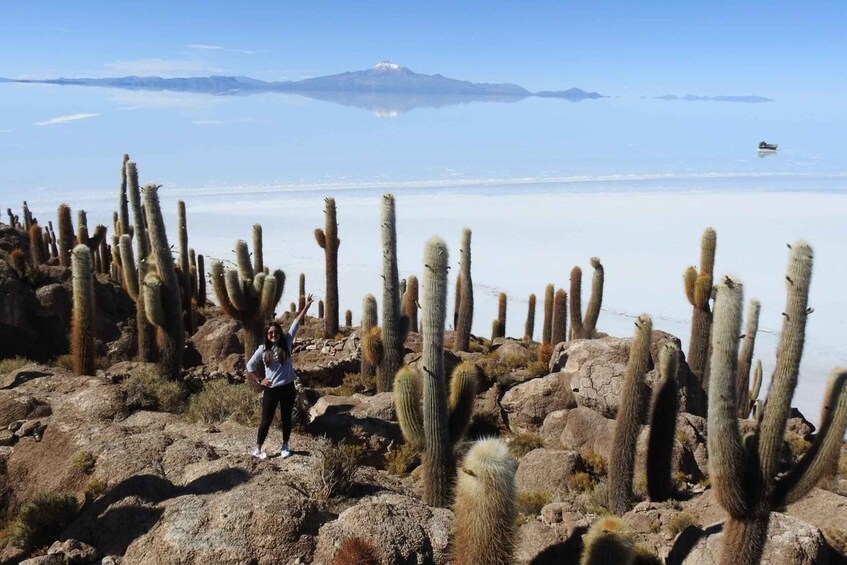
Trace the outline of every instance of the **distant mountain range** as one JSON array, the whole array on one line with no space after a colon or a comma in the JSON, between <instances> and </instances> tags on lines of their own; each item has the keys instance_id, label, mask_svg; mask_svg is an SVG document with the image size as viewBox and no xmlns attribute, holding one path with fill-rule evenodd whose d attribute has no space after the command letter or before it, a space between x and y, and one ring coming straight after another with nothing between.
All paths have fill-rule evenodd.
<instances>
[{"instance_id":1,"label":"distant mountain range","mask_svg":"<svg viewBox=\"0 0 847 565\"><path fill-rule=\"evenodd\" d=\"M242 76L219 76L180 78L144 77L132 76L108 78L65 78L34 80L30 79L0 79L0 81L103 87L142 90L161 90L222 95L241 95L264 92L293 93L313 98L366 108L383 115L393 115L423 106L436 107L464 102L483 101L513 102L532 96L563 99L573 101L602 98L601 94L576 88L559 91L548 91L533 93L516 84L490 83L475 83L445 77L439 74L433 75L418 74L399 64L388 62L381 62L370 69L293 81L264 81Z\"/></svg>"}]
</instances>

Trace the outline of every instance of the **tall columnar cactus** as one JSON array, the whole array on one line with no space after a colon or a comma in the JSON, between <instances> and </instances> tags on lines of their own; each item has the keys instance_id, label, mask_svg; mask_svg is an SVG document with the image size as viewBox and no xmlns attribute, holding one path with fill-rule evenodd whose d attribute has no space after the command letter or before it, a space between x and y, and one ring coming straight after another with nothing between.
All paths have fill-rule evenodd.
<instances>
[{"instance_id":1,"label":"tall columnar cactus","mask_svg":"<svg viewBox=\"0 0 847 565\"><path fill-rule=\"evenodd\" d=\"M197 281L198 285L197 292L197 302L199 306L204 307L207 301L206 279L205 270L205 262L204 255L198 253L197 258Z\"/></svg>"},{"instance_id":2,"label":"tall columnar cactus","mask_svg":"<svg viewBox=\"0 0 847 565\"><path fill-rule=\"evenodd\" d=\"M473 319L474 302L471 272L471 239L472 233L470 229L466 227L462 229L460 252L460 271L459 310L455 326L455 339L454 350L459 351L469 351L470 337Z\"/></svg>"},{"instance_id":3,"label":"tall columnar cactus","mask_svg":"<svg viewBox=\"0 0 847 565\"><path fill-rule=\"evenodd\" d=\"M350 327L352 327L352 311L348 309L346 310L345 311L345 326L349 328Z\"/></svg>"},{"instance_id":4,"label":"tall columnar cactus","mask_svg":"<svg viewBox=\"0 0 847 565\"><path fill-rule=\"evenodd\" d=\"M394 384L394 398L401 429L408 442L417 449L424 449L423 464L424 498L429 505L444 507L449 502L451 486L455 472L454 447L463 434L472 413L477 381L475 369L461 366L454 371L451 381L450 403L448 403L444 369L444 327L446 315L447 275L448 255L446 245L440 238L432 238L426 245L422 295L423 349L421 364L422 378L413 369L405 368L397 374Z\"/></svg>"},{"instance_id":5,"label":"tall columnar cactus","mask_svg":"<svg viewBox=\"0 0 847 565\"><path fill-rule=\"evenodd\" d=\"M384 194L381 223L383 254L383 318L382 334L383 354L378 373L377 386L379 392L390 391L394 377L402 365L404 341L409 328L408 318L401 315L400 307L399 280L397 261L396 226L395 202L393 194Z\"/></svg>"},{"instance_id":6,"label":"tall columnar cactus","mask_svg":"<svg viewBox=\"0 0 847 565\"><path fill-rule=\"evenodd\" d=\"M180 290L181 305L183 314L184 325L189 334L192 335L196 332L196 324L192 304L192 290L190 261L188 243L188 235L185 202L178 199L177 206L177 225L179 245L179 262L177 273Z\"/></svg>"},{"instance_id":7,"label":"tall columnar cactus","mask_svg":"<svg viewBox=\"0 0 847 565\"><path fill-rule=\"evenodd\" d=\"M128 180L127 173L127 164L129 161L129 154L124 154L122 159L120 192L119 197L119 211L115 225L114 233L119 237L125 234L132 236L132 226L129 220L129 214L127 192L127 184Z\"/></svg>"},{"instance_id":8,"label":"tall columnar cactus","mask_svg":"<svg viewBox=\"0 0 847 565\"><path fill-rule=\"evenodd\" d=\"M813 260L812 248L803 241L792 245L786 278L787 298L775 367L760 423L756 431L742 438L737 419L736 381L742 302L742 284L727 277L717 288L712 333L711 378L708 417L708 442L710 475L716 498L730 515L724 524L724 541L720 563L746 565L759 563L766 542L770 513L805 496L826 473L838 452L847 424L847 370L838 367L833 373L825 400L824 421L810 448L790 470L780 476L784 434L803 350L806 320L809 313L808 296Z\"/></svg>"},{"instance_id":9,"label":"tall columnar cactus","mask_svg":"<svg viewBox=\"0 0 847 565\"><path fill-rule=\"evenodd\" d=\"M333 338L338 332L339 327L338 270L338 249L340 242L337 236L337 220L335 200L329 197L325 199L325 229L316 228L314 233L318 244L325 252L326 291L326 315L324 319L324 337Z\"/></svg>"},{"instance_id":10,"label":"tall columnar cactus","mask_svg":"<svg viewBox=\"0 0 847 565\"><path fill-rule=\"evenodd\" d=\"M158 362L161 372L170 379L175 380L179 378L182 369L183 353L185 339L179 281L167 237L159 201L157 185L146 185L144 189L144 204L151 247L150 268L145 276L141 290L146 314L149 321L157 327Z\"/></svg>"},{"instance_id":11,"label":"tall columnar cactus","mask_svg":"<svg viewBox=\"0 0 847 565\"><path fill-rule=\"evenodd\" d=\"M454 565L510 565L513 561L516 533L516 487L515 478L517 463L502 439L490 438L475 442L463 460L457 476L454 509L456 524L453 558Z\"/></svg>"},{"instance_id":12,"label":"tall columnar cactus","mask_svg":"<svg viewBox=\"0 0 847 565\"><path fill-rule=\"evenodd\" d=\"M306 297L305 282L305 273L300 273L299 277L298 300L298 311L303 309L305 306Z\"/></svg>"},{"instance_id":13,"label":"tall columnar cactus","mask_svg":"<svg viewBox=\"0 0 847 565\"><path fill-rule=\"evenodd\" d=\"M85 245L81 244L74 247L72 254L72 278L73 300L71 349L73 368L75 372L81 375L95 375L95 344L94 340L95 308L92 264L90 249Z\"/></svg>"},{"instance_id":14,"label":"tall columnar cactus","mask_svg":"<svg viewBox=\"0 0 847 565\"><path fill-rule=\"evenodd\" d=\"M98 252L101 268L98 272L107 274L110 273L111 267L111 257L112 257L105 235L100 241Z\"/></svg>"},{"instance_id":15,"label":"tall columnar cactus","mask_svg":"<svg viewBox=\"0 0 847 565\"><path fill-rule=\"evenodd\" d=\"M452 326L455 331L458 324L458 320L460 307L461 297L461 273L456 275L455 284L454 304L453 319L453 324Z\"/></svg>"},{"instance_id":16,"label":"tall columnar cactus","mask_svg":"<svg viewBox=\"0 0 847 565\"><path fill-rule=\"evenodd\" d=\"M553 301L553 309L551 331L551 344L557 344L566 340L567 332L567 294L563 288L559 288L555 293Z\"/></svg>"},{"instance_id":17,"label":"tall columnar cactus","mask_svg":"<svg viewBox=\"0 0 847 565\"><path fill-rule=\"evenodd\" d=\"M547 344L551 343L552 335L552 326L554 299L554 285L549 284L545 287L544 310L544 316L542 326L542 344Z\"/></svg>"},{"instance_id":18,"label":"tall columnar cactus","mask_svg":"<svg viewBox=\"0 0 847 565\"><path fill-rule=\"evenodd\" d=\"M501 338L505 337L506 325L507 303L507 296L505 293L501 292L498 297L498 316L492 325L492 341L497 338Z\"/></svg>"},{"instance_id":19,"label":"tall columnar cactus","mask_svg":"<svg viewBox=\"0 0 847 565\"><path fill-rule=\"evenodd\" d=\"M583 537L584 548L579 565L634 565L636 556L634 543L632 535L621 519L614 516L604 516L597 520Z\"/></svg>"},{"instance_id":20,"label":"tall columnar cactus","mask_svg":"<svg viewBox=\"0 0 847 565\"><path fill-rule=\"evenodd\" d=\"M37 224L32 224L28 230L28 234L30 251L30 258L33 265L36 266L46 263L47 259L45 253L42 228Z\"/></svg>"},{"instance_id":21,"label":"tall columnar cactus","mask_svg":"<svg viewBox=\"0 0 847 565\"><path fill-rule=\"evenodd\" d=\"M263 233L261 224L257 223L252 226L253 256L253 269L256 274L264 272L265 274L269 274L267 270L265 270L263 255L263 247L262 243L263 237Z\"/></svg>"},{"instance_id":22,"label":"tall columnar cactus","mask_svg":"<svg viewBox=\"0 0 847 565\"><path fill-rule=\"evenodd\" d=\"M284 289L285 275L281 270L277 270L271 275L267 275L263 272L255 273L251 264L246 241L239 240L235 243L236 269L225 269L221 261L214 261L211 266L210 276L213 289L222 310L230 317L241 322L244 328L244 355L249 358L263 341L264 326L273 316L274 310L280 299ZM260 237L255 243L262 247L262 242Z\"/></svg>"},{"instance_id":23,"label":"tall columnar cactus","mask_svg":"<svg viewBox=\"0 0 847 565\"><path fill-rule=\"evenodd\" d=\"M29 231L29 230L33 223L33 218L27 203L26 201L23 201L23 211L22 209L23 217L23 227L25 231Z\"/></svg>"},{"instance_id":24,"label":"tall columnar cactus","mask_svg":"<svg viewBox=\"0 0 847 565\"><path fill-rule=\"evenodd\" d=\"M57 213L58 227L59 231L58 236L58 253L60 265L66 267L70 267L70 252L74 245L75 236L72 223L70 207L66 204L61 204L58 208Z\"/></svg>"},{"instance_id":25,"label":"tall columnar cactus","mask_svg":"<svg viewBox=\"0 0 847 565\"><path fill-rule=\"evenodd\" d=\"M362 353L361 374L367 376L375 376L383 354L383 348L381 331L377 326L377 305L375 297L371 294L367 294L363 299L362 312Z\"/></svg>"},{"instance_id":26,"label":"tall columnar cactus","mask_svg":"<svg viewBox=\"0 0 847 565\"><path fill-rule=\"evenodd\" d=\"M532 341L534 333L536 302L536 294L531 293L528 300L528 309L526 323L525 322L524 340L530 342Z\"/></svg>"},{"instance_id":27,"label":"tall columnar cactus","mask_svg":"<svg viewBox=\"0 0 847 565\"><path fill-rule=\"evenodd\" d=\"M611 453L616 454L610 461L608 477L609 493L609 509L620 516L628 510L632 497L632 486L637 442L644 405L641 391L650 360L650 346L652 323L651 317L643 313L635 323L636 331L631 347L623 384L614 433Z\"/></svg>"},{"instance_id":28,"label":"tall columnar cactus","mask_svg":"<svg viewBox=\"0 0 847 565\"><path fill-rule=\"evenodd\" d=\"M146 276L149 264L150 246L147 230L147 223L141 201L138 172L136 163L132 161L126 161L127 192L133 215L133 233L132 238L135 242L136 248L137 265L123 265L125 281L135 273L139 291ZM149 362L155 361L157 356L155 349L155 327L149 322L143 297L139 295L136 301L136 317L138 356L139 360Z\"/></svg>"},{"instance_id":29,"label":"tall columnar cactus","mask_svg":"<svg viewBox=\"0 0 847 565\"><path fill-rule=\"evenodd\" d=\"M738 418L745 418L749 415L750 395L750 374L752 363L756 335L758 331L758 327L760 310L760 303L756 300L751 300L748 306L744 336L739 357L736 381L736 397L738 400Z\"/></svg>"},{"instance_id":30,"label":"tall columnar cactus","mask_svg":"<svg viewBox=\"0 0 847 565\"><path fill-rule=\"evenodd\" d=\"M646 466L647 488L650 500L658 502L667 500L673 496L672 467L673 444L675 440L678 410L678 386L676 378L679 360L679 347L673 342L664 344L659 353L659 380L654 387L650 415L650 432Z\"/></svg>"},{"instance_id":31,"label":"tall columnar cactus","mask_svg":"<svg viewBox=\"0 0 847 565\"><path fill-rule=\"evenodd\" d=\"M403 294L402 309L404 315L408 317L409 321L409 327L411 331L418 331L418 303L419 295L418 280L416 276L410 275L407 280L407 288Z\"/></svg>"},{"instance_id":32,"label":"tall columnar cactus","mask_svg":"<svg viewBox=\"0 0 847 565\"><path fill-rule=\"evenodd\" d=\"M596 335L596 324L601 310L604 281L604 268L598 257L592 257L590 261L594 271L592 281L591 297L586 308L584 319L581 308L581 295L582 271L578 266L572 269L570 282L571 286L570 306L571 334L571 339L593 339Z\"/></svg>"},{"instance_id":33,"label":"tall columnar cactus","mask_svg":"<svg viewBox=\"0 0 847 565\"><path fill-rule=\"evenodd\" d=\"M699 273L695 267L689 267L684 273L684 284L686 295L693 308L692 313L692 322L687 361L692 373L700 380L704 390L708 392L709 383L708 378L709 344L712 321L712 313L710 307L710 301L712 294L714 265L716 246L716 233L713 228L707 227L702 235L701 242L700 268Z\"/></svg>"}]
</instances>

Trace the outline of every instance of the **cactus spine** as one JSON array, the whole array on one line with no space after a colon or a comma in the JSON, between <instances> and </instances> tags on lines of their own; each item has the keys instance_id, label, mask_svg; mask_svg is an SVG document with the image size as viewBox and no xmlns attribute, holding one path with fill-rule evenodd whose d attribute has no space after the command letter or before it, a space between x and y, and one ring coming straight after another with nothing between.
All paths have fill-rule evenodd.
<instances>
[{"instance_id":1,"label":"cactus spine","mask_svg":"<svg viewBox=\"0 0 847 565\"><path fill-rule=\"evenodd\" d=\"M528 311L525 325L524 338L525 341L531 342L533 338L535 321L536 299L536 294L531 293L528 300Z\"/></svg>"},{"instance_id":2,"label":"cactus spine","mask_svg":"<svg viewBox=\"0 0 847 565\"><path fill-rule=\"evenodd\" d=\"M151 248L151 268L145 276L143 289L145 310L150 322L156 325L158 329L159 365L163 374L173 380L178 379L181 373L185 336L184 331L179 281L168 242L158 196L158 185L147 185L144 189L144 202Z\"/></svg>"},{"instance_id":3,"label":"cactus spine","mask_svg":"<svg viewBox=\"0 0 847 565\"><path fill-rule=\"evenodd\" d=\"M390 391L394 377L402 365L402 357L405 334L408 329L408 319L401 315L400 308L399 279L397 261L395 200L392 194L384 194L383 199L381 225L383 252L383 323L382 334L383 354L378 373L377 385L378 391L383 392Z\"/></svg>"},{"instance_id":4,"label":"cactus spine","mask_svg":"<svg viewBox=\"0 0 847 565\"><path fill-rule=\"evenodd\" d=\"M687 361L691 370L701 382L704 390L708 392L709 382L708 368L709 354L709 343L712 320L712 313L708 304L712 294L714 265L716 245L716 233L713 228L707 227L702 235L701 242L700 268L699 272L692 266L686 270L684 278L686 296L693 308L692 313L692 324Z\"/></svg>"},{"instance_id":5,"label":"cactus spine","mask_svg":"<svg viewBox=\"0 0 847 565\"><path fill-rule=\"evenodd\" d=\"M566 340L567 332L567 294L563 288L559 288L555 293L553 301L553 307L551 327L551 338L550 343L557 344Z\"/></svg>"},{"instance_id":6,"label":"cactus spine","mask_svg":"<svg viewBox=\"0 0 847 565\"><path fill-rule=\"evenodd\" d=\"M246 242L239 240L235 243L236 269L225 269L221 261L214 261L211 266L210 276L213 289L222 310L230 317L242 323L244 330L244 355L249 358L263 341L264 324L271 318L284 290L285 274L280 270L276 270L271 276L261 272L255 273L251 264ZM253 242L262 248L262 240L260 236ZM254 257L257 252L254 248Z\"/></svg>"},{"instance_id":7,"label":"cactus spine","mask_svg":"<svg viewBox=\"0 0 847 565\"><path fill-rule=\"evenodd\" d=\"M91 260L91 253L87 246L80 244L73 249L72 256L72 273L73 303L71 351L74 371L81 375L95 375L95 364L94 324L95 314L93 275Z\"/></svg>"},{"instance_id":8,"label":"cactus spine","mask_svg":"<svg viewBox=\"0 0 847 565\"><path fill-rule=\"evenodd\" d=\"M666 343L659 352L659 380L655 385L651 404L650 425L647 459L647 487L650 500L658 502L667 500L673 496L673 485L671 476L673 447L675 441L678 407L678 388L676 376L678 368L679 350L675 343Z\"/></svg>"},{"instance_id":9,"label":"cactus spine","mask_svg":"<svg viewBox=\"0 0 847 565\"><path fill-rule=\"evenodd\" d=\"M744 336L738 363L738 370L736 380L736 394L739 418L746 418L749 413L750 398L749 381L756 335L758 330L758 326L760 310L760 303L756 300L751 300L748 306L747 315L747 319Z\"/></svg>"},{"instance_id":10,"label":"cactus spine","mask_svg":"<svg viewBox=\"0 0 847 565\"><path fill-rule=\"evenodd\" d=\"M637 442L643 408L643 404L641 390L650 359L650 343L652 328L652 319L643 313L635 323L636 329L635 336L631 346L616 420L611 453L616 455L610 462L608 479L609 489L609 509L620 516L628 510L632 497L632 484Z\"/></svg>"},{"instance_id":11,"label":"cactus spine","mask_svg":"<svg viewBox=\"0 0 847 565\"><path fill-rule=\"evenodd\" d=\"M614 516L606 516L597 520L583 537L584 548L579 565L633 565L635 561L635 547L630 533L621 520Z\"/></svg>"},{"instance_id":12,"label":"cactus spine","mask_svg":"<svg viewBox=\"0 0 847 565\"><path fill-rule=\"evenodd\" d=\"M831 378L824 410L824 420L812 446L788 472L779 476L783 438L798 374L804 341L806 318L810 311L807 306L813 259L812 250L804 241L792 245L786 278L787 298L774 373L759 426L755 432L742 439L738 426L736 390L738 336L740 328L743 289L739 283L728 278L717 287L712 338L711 377L708 418L709 435L708 440L710 474L717 499L730 515L724 525L724 541L721 558L721 564L751 565L759 562L767 539L767 530L771 511L805 496L827 471L827 465L837 454L847 421L844 369L837 369Z\"/></svg>"},{"instance_id":13,"label":"cactus spine","mask_svg":"<svg viewBox=\"0 0 847 565\"><path fill-rule=\"evenodd\" d=\"M598 257L592 257L590 261L594 270L591 294L584 318L581 309L582 270L577 266L572 269L570 282L571 294L570 298L571 302L571 339L593 339L596 335L596 325L601 308L604 283L604 268Z\"/></svg>"},{"instance_id":14,"label":"cactus spine","mask_svg":"<svg viewBox=\"0 0 847 565\"><path fill-rule=\"evenodd\" d=\"M338 270L338 249L340 242L337 236L337 221L335 200L331 198L325 198L325 230L318 228L314 232L318 244L325 252L326 290L326 316L324 320L324 338L333 338L338 333L339 325Z\"/></svg>"},{"instance_id":15,"label":"cactus spine","mask_svg":"<svg viewBox=\"0 0 847 565\"><path fill-rule=\"evenodd\" d=\"M459 351L468 351L473 317L473 294L471 272L471 239L472 233L470 229L466 227L462 229L460 252L460 273L459 310L455 326L455 339L454 350Z\"/></svg>"},{"instance_id":16,"label":"cactus spine","mask_svg":"<svg viewBox=\"0 0 847 565\"><path fill-rule=\"evenodd\" d=\"M406 290L403 295L402 308L403 314L408 317L410 330L413 331L418 331L418 312L419 286L417 277L413 275L409 275Z\"/></svg>"},{"instance_id":17,"label":"cactus spine","mask_svg":"<svg viewBox=\"0 0 847 565\"><path fill-rule=\"evenodd\" d=\"M544 310L544 316L542 326L542 344L551 344L552 334L553 302L554 302L554 285L549 284L545 287Z\"/></svg>"},{"instance_id":18,"label":"cactus spine","mask_svg":"<svg viewBox=\"0 0 847 565\"><path fill-rule=\"evenodd\" d=\"M502 440L493 438L477 441L467 452L457 476L454 509L456 525L453 559L454 565L508 565L512 563L516 533L516 490L515 478L517 463Z\"/></svg>"}]
</instances>

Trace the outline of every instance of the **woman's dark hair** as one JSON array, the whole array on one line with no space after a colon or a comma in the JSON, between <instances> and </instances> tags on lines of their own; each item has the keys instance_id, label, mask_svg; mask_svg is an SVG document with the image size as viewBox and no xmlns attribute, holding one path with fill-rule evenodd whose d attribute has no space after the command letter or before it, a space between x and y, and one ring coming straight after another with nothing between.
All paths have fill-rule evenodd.
<instances>
[{"instance_id":1,"label":"woman's dark hair","mask_svg":"<svg viewBox=\"0 0 847 565\"><path fill-rule=\"evenodd\" d=\"M272 360L274 345L267 335L268 331L272 328L276 329L277 333L279 346L277 350L278 363L282 364L291 354L289 347L288 334L283 331L279 323L275 322L271 322L265 329L265 351L263 355L263 361L267 367Z\"/></svg>"}]
</instances>

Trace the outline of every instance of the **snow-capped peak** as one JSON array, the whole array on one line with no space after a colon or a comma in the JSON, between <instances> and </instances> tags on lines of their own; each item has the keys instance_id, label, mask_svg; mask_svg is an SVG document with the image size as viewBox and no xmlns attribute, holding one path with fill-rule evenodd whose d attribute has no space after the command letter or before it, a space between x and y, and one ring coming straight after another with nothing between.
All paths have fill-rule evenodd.
<instances>
[{"instance_id":1,"label":"snow-capped peak","mask_svg":"<svg viewBox=\"0 0 847 565\"><path fill-rule=\"evenodd\" d=\"M404 68L402 65L388 61L383 61L376 64L373 68L373 70L379 72L399 71Z\"/></svg>"}]
</instances>

